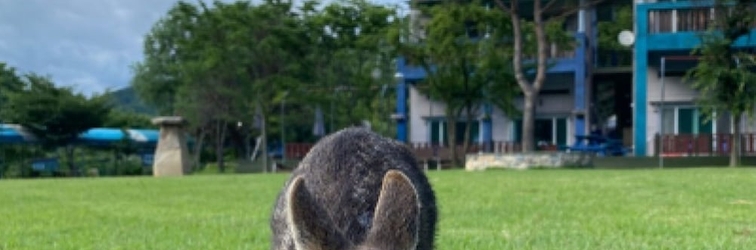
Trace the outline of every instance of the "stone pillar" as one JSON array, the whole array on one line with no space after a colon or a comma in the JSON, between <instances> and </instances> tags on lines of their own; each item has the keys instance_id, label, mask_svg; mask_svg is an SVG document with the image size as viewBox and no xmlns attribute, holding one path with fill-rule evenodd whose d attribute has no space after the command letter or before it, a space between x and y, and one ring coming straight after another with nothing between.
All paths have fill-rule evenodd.
<instances>
[{"instance_id":1,"label":"stone pillar","mask_svg":"<svg viewBox=\"0 0 756 250\"><path fill-rule=\"evenodd\" d=\"M187 122L181 117L172 116L174 117L158 117L153 119L152 123L160 126L160 135L155 152L153 164L153 176L182 176L190 170L191 158L189 154L183 130L183 127Z\"/></svg>"}]
</instances>

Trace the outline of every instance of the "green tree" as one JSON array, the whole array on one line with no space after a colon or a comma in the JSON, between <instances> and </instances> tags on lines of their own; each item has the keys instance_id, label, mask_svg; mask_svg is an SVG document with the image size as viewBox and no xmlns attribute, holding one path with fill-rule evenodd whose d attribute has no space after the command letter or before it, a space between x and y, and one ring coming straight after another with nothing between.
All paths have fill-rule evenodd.
<instances>
[{"instance_id":1,"label":"green tree","mask_svg":"<svg viewBox=\"0 0 756 250\"><path fill-rule=\"evenodd\" d=\"M72 89L65 87L56 87L49 78L29 73L25 78L25 89L15 93L5 93L8 109L3 110L2 115L8 122L18 124L27 129L37 137L44 148L49 149L65 148L67 164L71 173L75 175L79 174L74 163L74 144L81 133L91 128L103 125L111 108L109 101L103 94L88 98L81 94L74 93Z\"/></svg>"},{"instance_id":2,"label":"green tree","mask_svg":"<svg viewBox=\"0 0 756 250\"><path fill-rule=\"evenodd\" d=\"M624 30L633 30L633 22L632 3L622 3L624 4L619 4L613 14L614 18L613 20L598 22L598 46L600 51L622 51L629 52L631 51L630 47L619 44L618 37L619 33Z\"/></svg>"},{"instance_id":3,"label":"green tree","mask_svg":"<svg viewBox=\"0 0 756 250\"><path fill-rule=\"evenodd\" d=\"M524 103L522 111L523 132L522 137L522 152L529 152L535 149L534 132L536 107L535 103L546 80L548 70L551 64L549 53L551 45L556 44L560 49L570 48L574 43L574 39L568 32L563 29L564 18L573 15L581 9L600 2L604 0L551 0L547 1L535 0L494 0L498 7L510 17L512 28L511 37L513 41L513 64L515 77L524 97ZM535 58L535 78L528 77L527 71L531 68L526 61L530 57ZM532 4L532 8L526 7L528 3Z\"/></svg>"},{"instance_id":4,"label":"green tree","mask_svg":"<svg viewBox=\"0 0 756 250\"><path fill-rule=\"evenodd\" d=\"M116 109L112 109L108 114L103 124L104 127L126 128L135 129L156 129L157 127L151 123L150 117L148 115L132 112L124 111Z\"/></svg>"},{"instance_id":5,"label":"green tree","mask_svg":"<svg viewBox=\"0 0 756 250\"><path fill-rule=\"evenodd\" d=\"M167 16L159 20L145 37L143 47L144 60L133 65L132 68L134 75L131 81L131 85L145 103L157 109L160 115L172 115L175 113L178 90L183 84L178 66L177 49L179 40L182 36L182 26L185 26L188 21L185 15L179 12L181 4L177 4L174 8L170 10Z\"/></svg>"},{"instance_id":6,"label":"green tree","mask_svg":"<svg viewBox=\"0 0 756 250\"><path fill-rule=\"evenodd\" d=\"M395 10L391 7L374 4L364 0L339 0L324 6L320 12L316 10L318 6L314 1L304 7L304 27L310 43L308 55L309 64L314 71L308 72L313 80L302 89L303 93L298 91L297 96L308 96L305 101L322 106L326 114L330 114L332 106L336 117L331 132L337 128L354 124L366 119L378 127L388 127L389 117L384 100L387 96L387 91L380 91L392 83L393 71L391 61L393 57L386 36L392 26L392 20ZM377 131L386 133L385 129Z\"/></svg>"},{"instance_id":7,"label":"green tree","mask_svg":"<svg viewBox=\"0 0 756 250\"><path fill-rule=\"evenodd\" d=\"M700 93L698 101L703 112L711 119L715 111L726 111L730 116L734 131L730 152L730 167L740 166L741 132L740 124L744 113L751 117L756 106L756 72L756 59L752 53L735 47L735 43L740 39L747 37L754 28L756 23L756 7L751 0L740 0L734 1L717 0L714 7L716 19L712 23L710 30L701 36L701 45L691 53L700 57L699 63L686 73L686 80L692 82L692 87Z\"/></svg>"},{"instance_id":8,"label":"green tree","mask_svg":"<svg viewBox=\"0 0 756 250\"><path fill-rule=\"evenodd\" d=\"M263 116L263 124L269 124L268 118L287 89L293 89L303 77L301 67L298 60L306 55L307 41L302 39L300 23L293 13L291 4L274 1L266 1L258 5L247 2L224 3L215 1L212 6L201 3L197 5L180 2L169 14L168 20L175 20L179 25L178 37L170 36L176 41L175 53L176 59L171 68L176 69L182 83L178 89L178 100L177 105L179 112L193 123L202 126L202 137L212 134L219 168L224 171L224 147L229 136L236 137L241 136L237 122L246 120L254 115L253 111L259 108ZM266 130L267 126L262 126L263 142L263 151L267 149ZM230 142L237 144L237 154L244 146L243 140L236 139Z\"/></svg>"},{"instance_id":9,"label":"green tree","mask_svg":"<svg viewBox=\"0 0 756 250\"><path fill-rule=\"evenodd\" d=\"M502 12L488 10L480 2L464 3L450 1L435 5L425 10L431 16L425 29L427 38L418 43L401 43L394 32L394 40L400 52L423 67L427 75L424 83L417 88L431 97L444 103L450 145L455 165L459 164L460 160L456 155L456 146L458 142L456 136L456 122L462 118L466 123L463 139L463 151L467 150L470 140L470 130L475 114L480 112L482 103L492 103L503 111L510 114L516 113L512 101L517 91L512 74L508 72L511 53L509 43L501 37L510 31L507 18Z\"/></svg>"},{"instance_id":10,"label":"green tree","mask_svg":"<svg viewBox=\"0 0 756 250\"><path fill-rule=\"evenodd\" d=\"M21 91L24 85L23 81L14 68L0 61L0 93L15 93ZM0 94L0 110L3 110L7 108L6 104L8 100L6 94Z\"/></svg>"},{"instance_id":11,"label":"green tree","mask_svg":"<svg viewBox=\"0 0 756 250\"><path fill-rule=\"evenodd\" d=\"M27 157L33 153L33 149L27 146L9 145L0 145L0 151L2 159L0 159L0 178L8 177L8 173L12 168L17 170L17 174L22 174L21 169L25 168L24 161ZM24 86L23 80L16 71L16 69L0 61L0 114L10 111L8 104L8 95L11 93L16 93L22 90ZM1 118L2 123L7 123L7 118Z\"/></svg>"}]
</instances>

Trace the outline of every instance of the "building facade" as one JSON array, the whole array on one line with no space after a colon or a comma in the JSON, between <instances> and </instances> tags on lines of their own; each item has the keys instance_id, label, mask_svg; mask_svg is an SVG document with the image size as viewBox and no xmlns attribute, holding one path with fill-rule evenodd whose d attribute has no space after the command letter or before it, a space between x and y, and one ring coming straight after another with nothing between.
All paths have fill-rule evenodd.
<instances>
[{"instance_id":1,"label":"building facade","mask_svg":"<svg viewBox=\"0 0 756 250\"><path fill-rule=\"evenodd\" d=\"M672 1L644 1L640 0L635 3L634 19L635 25L633 92L633 133L634 155L639 156L651 156L657 153L656 135L689 135L728 134L732 131L729 114L716 114L714 120L708 121L696 106L695 100L698 94L691 88L691 84L683 81L685 72L696 65L696 59L690 55L692 50L701 44L699 34L707 29L709 21L715 18L712 1L686 1L682 0ZM736 46L756 48L756 30L752 30L749 36L736 41ZM740 125L746 132L753 131L754 125L745 121Z\"/></svg>"},{"instance_id":2,"label":"building facade","mask_svg":"<svg viewBox=\"0 0 756 250\"><path fill-rule=\"evenodd\" d=\"M566 145L572 143L575 135L586 134L589 130L590 111L589 113L591 72L593 64L592 54L595 50L596 26L595 9L587 8L576 13L566 27L575 35L576 43L574 50L562 51L552 45L551 58L553 66L549 68L546 82L536 103L535 142L542 145ZM447 138L444 104L430 99L416 89L416 85L424 80L427 73L419 66L410 64L403 58L397 58L397 65L397 104L395 118L397 122L397 138L401 141L413 144L428 144L445 142ZM521 135L521 121L517 118L508 116L496 108L485 106L474 115L479 118L471 128L473 132L472 141L480 143L497 142L519 142ZM464 132L463 121L459 120L458 134ZM522 98L517 98L516 105L521 108L523 102ZM419 16L418 12L413 12L413 17Z\"/></svg>"}]
</instances>

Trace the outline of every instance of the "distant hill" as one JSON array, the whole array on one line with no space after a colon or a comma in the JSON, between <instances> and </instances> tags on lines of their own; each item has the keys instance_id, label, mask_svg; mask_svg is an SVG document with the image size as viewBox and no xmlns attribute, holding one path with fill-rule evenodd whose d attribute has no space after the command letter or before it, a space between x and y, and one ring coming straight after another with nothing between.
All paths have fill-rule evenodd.
<instances>
[{"instance_id":1,"label":"distant hill","mask_svg":"<svg viewBox=\"0 0 756 250\"><path fill-rule=\"evenodd\" d=\"M154 108L150 107L142 102L132 87L127 87L111 92L109 95L112 101L116 108L124 111L128 111L132 112L152 115L157 114L156 110Z\"/></svg>"}]
</instances>

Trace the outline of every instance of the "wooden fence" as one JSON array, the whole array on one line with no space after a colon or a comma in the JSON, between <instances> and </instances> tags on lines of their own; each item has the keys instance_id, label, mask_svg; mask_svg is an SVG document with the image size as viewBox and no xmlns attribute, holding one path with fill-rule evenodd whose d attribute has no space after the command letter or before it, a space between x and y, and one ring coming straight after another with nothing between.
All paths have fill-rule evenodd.
<instances>
[{"instance_id":1,"label":"wooden fence","mask_svg":"<svg viewBox=\"0 0 756 250\"><path fill-rule=\"evenodd\" d=\"M662 155L667 156L721 156L728 155L732 149L732 143L734 138L732 134L680 134L676 135L665 135L661 137L663 141ZM741 135L741 151L742 155L756 155L756 133L746 133ZM655 155L659 154L659 150L660 137L657 135L655 139L656 150Z\"/></svg>"},{"instance_id":2,"label":"wooden fence","mask_svg":"<svg viewBox=\"0 0 756 250\"><path fill-rule=\"evenodd\" d=\"M420 161L431 160L438 160L445 161L451 159L451 147L447 145L443 145L427 143L409 143L408 145L413 151L415 155ZM456 154L463 160L466 153L486 152L505 153L517 152L521 150L520 144L515 142L496 141L486 145L479 143L471 143L468 148L467 152L463 152L463 145L456 145ZM312 143L286 143L286 155L288 158L301 159L307 154L314 144ZM556 151L558 147L550 145L540 147L539 150L548 151Z\"/></svg>"}]
</instances>

